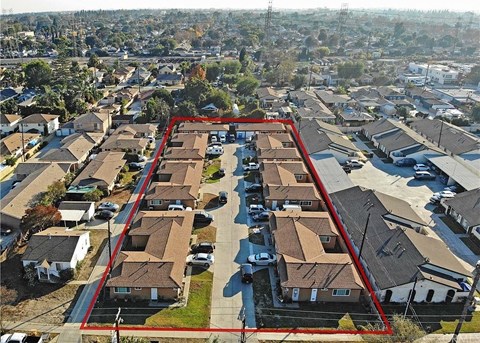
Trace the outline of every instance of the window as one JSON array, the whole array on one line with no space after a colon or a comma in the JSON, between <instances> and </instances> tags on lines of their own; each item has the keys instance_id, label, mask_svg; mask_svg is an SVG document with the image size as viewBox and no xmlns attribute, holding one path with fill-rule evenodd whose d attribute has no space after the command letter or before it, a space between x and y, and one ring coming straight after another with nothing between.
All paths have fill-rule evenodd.
<instances>
[{"instance_id":1,"label":"window","mask_svg":"<svg viewBox=\"0 0 480 343\"><path fill-rule=\"evenodd\" d=\"M114 290L115 293L118 293L129 294L131 291L130 287L115 287Z\"/></svg>"},{"instance_id":2,"label":"window","mask_svg":"<svg viewBox=\"0 0 480 343\"><path fill-rule=\"evenodd\" d=\"M330 241L330 237L328 236L320 236L320 241L323 243L329 243Z\"/></svg>"},{"instance_id":3,"label":"window","mask_svg":"<svg viewBox=\"0 0 480 343\"><path fill-rule=\"evenodd\" d=\"M300 205L303 206L312 206L312 201L300 201Z\"/></svg>"},{"instance_id":4,"label":"window","mask_svg":"<svg viewBox=\"0 0 480 343\"><path fill-rule=\"evenodd\" d=\"M296 180L302 180L303 179L303 175L299 174L295 174L295 175Z\"/></svg>"},{"instance_id":5,"label":"window","mask_svg":"<svg viewBox=\"0 0 480 343\"><path fill-rule=\"evenodd\" d=\"M154 199L152 201L151 199L151 204L154 205L160 205L162 204L162 200Z\"/></svg>"},{"instance_id":6,"label":"window","mask_svg":"<svg viewBox=\"0 0 480 343\"><path fill-rule=\"evenodd\" d=\"M135 287L134 290L138 291L142 290L142 287Z\"/></svg>"},{"instance_id":7,"label":"window","mask_svg":"<svg viewBox=\"0 0 480 343\"><path fill-rule=\"evenodd\" d=\"M349 296L350 294L350 289L334 289L332 295L335 296Z\"/></svg>"}]
</instances>

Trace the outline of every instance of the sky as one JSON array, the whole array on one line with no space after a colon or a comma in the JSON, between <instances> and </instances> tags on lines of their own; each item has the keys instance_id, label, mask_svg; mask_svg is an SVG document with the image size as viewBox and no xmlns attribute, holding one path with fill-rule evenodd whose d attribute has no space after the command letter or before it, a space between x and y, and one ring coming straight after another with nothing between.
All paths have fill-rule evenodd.
<instances>
[{"instance_id":1,"label":"sky","mask_svg":"<svg viewBox=\"0 0 480 343\"><path fill-rule=\"evenodd\" d=\"M183 8L187 9L200 8L231 9L251 9L256 8L267 9L269 0L200 0L177 0L173 1L159 0L143 0L139 1L125 0L6 0L0 0L1 13L15 13L57 11L95 10L102 9L127 9L150 8L166 9L171 8ZM474 0L315 0L272 0L273 9L287 9L328 8L339 9L343 3L348 3L349 9L360 8L389 8L402 9L433 10L468 11L480 12L480 0Z\"/></svg>"}]
</instances>

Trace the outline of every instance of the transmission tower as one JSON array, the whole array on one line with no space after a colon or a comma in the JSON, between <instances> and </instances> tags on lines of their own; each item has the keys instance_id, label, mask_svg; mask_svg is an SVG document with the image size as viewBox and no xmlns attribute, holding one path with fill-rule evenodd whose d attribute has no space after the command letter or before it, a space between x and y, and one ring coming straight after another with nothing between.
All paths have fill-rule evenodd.
<instances>
[{"instance_id":1,"label":"transmission tower","mask_svg":"<svg viewBox=\"0 0 480 343\"><path fill-rule=\"evenodd\" d=\"M343 38L343 33L346 21L347 21L348 15L348 3L342 3L341 5L341 9L340 9L338 21L337 26L337 31L340 39Z\"/></svg>"},{"instance_id":2,"label":"transmission tower","mask_svg":"<svg viewBox=\"0 0 480 343\"><path fill-rule=\"evenodd\" d=\"M265 41L270 42L270 30L271 26L272 8L272 0L269 0L268 8L267 11L265 19Z\"/></svg>"}]
</instances>

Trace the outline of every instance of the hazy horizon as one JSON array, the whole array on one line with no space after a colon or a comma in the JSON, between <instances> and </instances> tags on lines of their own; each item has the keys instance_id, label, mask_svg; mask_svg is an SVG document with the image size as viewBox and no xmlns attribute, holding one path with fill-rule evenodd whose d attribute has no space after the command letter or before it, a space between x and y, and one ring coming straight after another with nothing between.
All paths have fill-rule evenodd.
<instances>
[{"instance_id":1,"label":"hazy horizon","mask_svg":"<svg viewBox=\"0 0 480 343\"><path fill-rule=\"evenodd\" d=\"M177 0L173 4L158 0L144 0L140 3L123 0L109 0L97 1L87 0L79 2L75 1L55 0L2 0L0 6L3 13L7 14L11 13L15 14L22 13L75 11L84 10L115 10L126 9L130 10L141 9L255 9L267 9L269 0L244 0L240 2L230 3L224 0L205 0L201 2L189 0ZM303 0L298 0L294 2L286 0L272 0L272 9L295 9L299 10L321 8L340 9L343 3L347 3L350 9L374 9L421 10L425 11L432 10L448 10L454 12L480 12L480 3L469 0L459 0L453 1L439 0L434 3L430 1L406 0L399 1L385 0L341 0L319 1L315 2Z\"/></svg>"}]
</instances>

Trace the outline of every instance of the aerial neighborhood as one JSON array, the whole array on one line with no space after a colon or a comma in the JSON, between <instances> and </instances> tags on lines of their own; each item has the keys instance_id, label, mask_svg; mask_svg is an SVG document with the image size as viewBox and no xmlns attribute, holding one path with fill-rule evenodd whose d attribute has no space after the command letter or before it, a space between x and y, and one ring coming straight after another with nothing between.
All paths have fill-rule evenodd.
<instances>
[{"instance_id":1,"label":"aerial neighborhood","mask_svg":"<svg viewBox=\"0 0 480 343\"><path fill-rule=\"evenodd\" d=\"M210 334L217 332L219 341L281 341L288 334L347 334L344 341L372 341L371 333L388 335L410 342L429 334L433 340L450 333L474 339L480 332L480 34L479 12L403 11L383 12L348 8L272 11L272 1L267 10L123 10L120 18L115 10L16 14L4 12L0 37L0 129L0 223L1 342L117 342L133 333L142 342L157 341L177 329L176 338L211 342ZM39 322L49 326L48 334L39 328ZM99 336L82 331L91 327ZM244 337L249 329L253 338Z\"/></svg>"}]
</instances>

